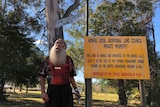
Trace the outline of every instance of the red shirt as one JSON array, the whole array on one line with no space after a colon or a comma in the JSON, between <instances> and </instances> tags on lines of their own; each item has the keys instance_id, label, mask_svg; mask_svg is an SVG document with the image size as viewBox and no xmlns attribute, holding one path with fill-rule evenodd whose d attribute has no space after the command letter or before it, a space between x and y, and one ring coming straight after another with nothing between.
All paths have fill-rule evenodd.
<instances>
[{"instance_id":1,"label":"red shirt","mask_svg":"<svg viewBox=\"0 0 160 107\"><path fill-rule=\"evenodd\" d=\"M69 65L67 62L65 65L61 66L53 66L51 63L51 67L52 77L51 84L56 85L68 84L70 81L69 82L70 74Z\"/></svg>"},{"instance_id":2,"label":"red shirt","mask_svg":"<svg viewBox=\"0 0 160 107\"><path fill-rule=\"evenodd\" d=\"M67 56L67 61L65 65L57 67L51 64L49 60L49 57L45 57L47 58L44 60L42 65L39 71L39 74L40 76L52 78L51 84L58 84L56 85L60 84L64 84L69 83L69 77L71 77L76 76L76 72L74 68L74 64L73 61L70 56Z\"/></svg>"}]
</instances>

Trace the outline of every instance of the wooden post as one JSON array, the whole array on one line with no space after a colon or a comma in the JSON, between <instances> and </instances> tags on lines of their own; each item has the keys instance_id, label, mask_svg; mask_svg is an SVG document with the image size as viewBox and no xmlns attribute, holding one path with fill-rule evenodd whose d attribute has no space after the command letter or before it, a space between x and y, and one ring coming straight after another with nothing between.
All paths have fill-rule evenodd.
<instances>
[{"instance_id":1,"label":"wooden post","mask_svg":"<svg viewBox=\"0 0 160 107\"><path fill-rule=\"evenodd\" d=\"M141 97L141 103L142 107L146 107L146 101L145 90L144 81L143 80L139 80L139 86Z\"/></svg>"}]
</instances>

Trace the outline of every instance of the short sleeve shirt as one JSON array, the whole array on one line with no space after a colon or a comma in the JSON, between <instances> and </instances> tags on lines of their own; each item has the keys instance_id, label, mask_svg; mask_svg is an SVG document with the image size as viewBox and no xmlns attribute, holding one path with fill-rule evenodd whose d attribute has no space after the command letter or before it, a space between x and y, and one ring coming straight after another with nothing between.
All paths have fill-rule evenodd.
<instances>
[{"instance_id":1,"label":"short sleeve shirt","mask_svg":"<svg viewBox=\"0 0 160 107\"><path fill-rule=\"evenodd\" d=\"M51 76L51 72L50 65L49 57L50 56L46 57L42 64L42 65L38 73L40 76L47 77L47 76L50 77ZM75 70L73 61L71 57L69 56L67 56L67 63L69 63L70 75L70 77L76 76L76 71ZM53 64L53 66L54 66L54 65Z\"/></svg>"}]
</instances>

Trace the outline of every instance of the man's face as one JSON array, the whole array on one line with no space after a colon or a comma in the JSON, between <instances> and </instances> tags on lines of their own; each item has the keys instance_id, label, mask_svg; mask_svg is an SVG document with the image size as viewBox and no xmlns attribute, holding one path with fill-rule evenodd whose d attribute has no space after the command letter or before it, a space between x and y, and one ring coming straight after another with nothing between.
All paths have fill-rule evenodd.
<instances>
[{"instance_id":1,"label":"man's face","mask_svg":"<svg viewBox=\"0 0 160 107\"><path fill-rule=\"evenodd\" d=\"M65 49L66 45L65 47L65 42L61 39L59 39L55 41L54 46L56 50L58 50Z\"/></svg>"},{"instance_id":2,"label":"man's face","mask_svg":"<svg viewBox=\"0 0 160 107\"><path fill-rule=\"evenodd\" d=\"M49 56L50 60L52 64L57 66L60 65L64 65L66 62L66 53L65 48L66 50L66 45L63 39L60 39L56 40L53 47L51 48Z\"/></svg>"}]
</instances>

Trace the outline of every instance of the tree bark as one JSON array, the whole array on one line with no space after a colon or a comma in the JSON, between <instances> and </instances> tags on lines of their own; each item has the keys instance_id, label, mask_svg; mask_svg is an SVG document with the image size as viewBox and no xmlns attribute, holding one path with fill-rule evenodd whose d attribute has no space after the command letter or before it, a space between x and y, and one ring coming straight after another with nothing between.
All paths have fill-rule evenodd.
<instances>
[{"instance_id":1,"label":"tree bark","mask_svg":"<svg viewBox=\"0 0 160 107\"><path fill-rule=\"evenodd\" d=\"M6 99L4 95L4 87L5 83L4 79L1 79L0 82L0 101L5 101Z\"/></svg>"},{"instance_id":2,"label":"tree bark","mask_svg":"<svg viewBox=\"0 0 160 107\"><path fill-rule=\"evenodd\" d=\"M46 0L46 13L47 25L48 35L48 39L49 49L51 48L54 43L56 39L60 38L64 38L63 31L63 27L55 28L55 25L56 21L60 20L61 19L60 16L58 4L58 0ZM74 4L69 7L66 11L62 18L68 17L72 11L76 9L80 4L80 1L79 0L75 0Z\"/></svg>"},{"instance_id":3,"label":"tree bark","mask_svg":"<svg viewBox=\"0 0 160 107\"><path fill-rule=\"evenodd\" d=\"M53 44L54 44L55 40L59 38L63 38L63 29L62 27L58 28L55 28L55 22L60 19L58 11L59 9L58 4L58 0L46 0L46 14L47 24L48 36L48 40L49 50Z\"/></svg>"}]
</instances>

